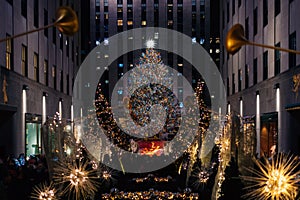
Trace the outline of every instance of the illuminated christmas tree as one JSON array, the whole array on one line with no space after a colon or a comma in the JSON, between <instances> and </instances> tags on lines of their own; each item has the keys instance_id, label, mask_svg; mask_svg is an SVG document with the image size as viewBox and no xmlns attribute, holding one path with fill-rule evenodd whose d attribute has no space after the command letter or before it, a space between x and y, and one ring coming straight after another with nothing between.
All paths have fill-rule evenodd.
<instances>
[{"instance_id":1,"label":"illuminated christmas tree","mask_svg":"<svg viewBox=\"0 0 300 200\"><path fill-rule=\"evenodd\" d=\"M146 49L145 53L142 53L142 55L139 60L139 63L135 65L135 67L133 71L134 72L130 74L129 83L129 92L130 94L134 91L134 86L142 86L149 83L149 82L154 83L160 82L165 84L163 85L167 87L168 88L172 88L173 81L169 71L168 66L163 63L160 53L151 48L150 49Z\"/></svg>"}]
</instances>

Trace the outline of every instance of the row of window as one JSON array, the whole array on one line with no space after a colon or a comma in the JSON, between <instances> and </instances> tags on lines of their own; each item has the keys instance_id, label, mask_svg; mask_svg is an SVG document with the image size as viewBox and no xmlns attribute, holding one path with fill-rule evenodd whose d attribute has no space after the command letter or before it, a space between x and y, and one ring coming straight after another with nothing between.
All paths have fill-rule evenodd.
<instances>
[{"instance_id":1,"label":"row of window","mask_svg":"<svg viewBox=\"0 0 300 200\"><path fill-rule=\"evenodd\" d=\"M268 23L268 0L263 0L263 10L262 8L263 14L263 27L265 27ZM274 10L275 18L281 11L281 0L274 0L275 9ZM256 35L257 31L257 7L256 7L253 12L254 35ZM227 24L230 20L230 3L228 0L227 5ZM232 5L232 16L236 15L235 14L235 8L236 10L235 1L237 0L232 0L231 7ZM222 15L223 20L222 24L223 30L225 26L225 20L224 9ZM242 6L241 5L241 0L238 0L238 7ZM293 0L290 0L290 4L292 1Z\"/></svg>"},{"instance_id":2,"label":"row of window","mask_svg":"<svg viewBox=\"0 0 300 200\"><path fill-rule=\"evenodd\" d=\"M123 1L117 1L117 32L122 32L124 24L123 17ZM178 0L177 3L177 30L183 33L183 1ZM200 38L205 38L205 1L201 0L200 5L200 30L201 28L200 34ZM167 28L172 29L174 24L173 17L173 0L167 0ZM108 1L104 1L104 38L109 38L108 29L109 18L108 5ZM133 12L132 1L130 2L127 1L127 30L133 29ZM96 11L95 15L96 21L96 38L100 41L100 4L99 0L96 0ZM196 26L197 22L196 5L196 0L192 0L192 37L195 38L196 36ZM146 0L141 1L141 27L147 26L146 2ZM158 5L160 0L154 0L154 27L159 27L159 9ZM205 42L201 43L202 44Z\"/></svg>"},{"instance_id":3,"label":"row of window","mask_svg":"<svg viewBox=\"0 0 300 200\"><path fill-rule=\"evenodd\" d=\"M23 45L22 44L21 55L21 74L26 77L28 77L28 50L27 46ZM12 40L7 40L6 45L6 68L10 70L12 70L12 61L13 57L12 50ZM33 80L40 82L39 77L40 79L39 68L39 57L38 53L34 52L33 59ZM44 84L49 87L49 82L48 78L49 76L48 61L44 60L43 66L44 70ZM57 85L57 69L56 65L52 65L52 70L53 88L58 90ZM64 93L64 81L63 83L64 77L64 73L62 69L60 72L60 91ZM69 84L70 80L69 79L69 74L67 74L67 90L66 92L69 96Z\"/></svg>"},{"instance_id":4,"label":"row of window","mask_svg":"<svg viewBox=\"0 0 300 200\"><path fill-rule=\"evenodd\" d=\"M262 64L263 70L263 80L264 80L268 79L269 61L268 51L263 52L263 60ZM275 76L279 74L281 70L281 55L279 50L275 50L275 54L274 73ZM257 76L258 74L258 63L257 58L254 58L253 63L253 85L257 84L258 80ZM293 32L289 37L289 48L294 49L296 48L296 32ZM296 55L292 53L289 53L289 68L292 68L296 66ZM245 65L245 70L244 68L245 76L245 88L246 90L249 86L249 65ZM240 68L238 71L238 91L242 91L242 71ZM232 94L234 94L236 89L235 86L235 75L233 72L232 77ZM275 45L276 47L280 47L280 42ZM229 86L229 80L228 78L227 83Z\"/></svg>"}]
</instances>

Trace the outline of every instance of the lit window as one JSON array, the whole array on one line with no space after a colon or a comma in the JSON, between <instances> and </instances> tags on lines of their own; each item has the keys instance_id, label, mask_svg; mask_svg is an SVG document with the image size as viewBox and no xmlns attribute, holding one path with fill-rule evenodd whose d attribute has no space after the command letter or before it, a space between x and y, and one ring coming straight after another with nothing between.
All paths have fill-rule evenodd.
<instances>
[{"instance_id":1,"label":"lit window","mask_svg":"<svg viewBox=\"0 0 300 200\"><path fill-rule=\"evenodd\" d=\"M204 44L205 40L206 39L202 38L200 40L200 44Z\"/></svg>"},{"instance_id":2,"label":"lit window","mask_svg":"<svg viewBox=\"0 0 300 200\"><path fill-rule=\"evenodd\" d=\"M117 25L119 26L123 26L123 20L117 20Z\"/></svg>"},{"instance_id":3,"label":"lit window","mask_svg":"<svg viewBox=\"0 0 300 200\"><path fill-rule=\"evenodd\" d=\"M28 69L27 68L27 47L23 45L22 44L21 59L22 62L21 63L22 74L23 76L27 76Z\"/></svg>"},{"instance_id":4,"label":"lit window","mask_svg":"<svg viewBox=\"0 0 300 200\"><path fill-rule=\"evenodd\" d=\"M173 25L173 20L168 20L168 26Z\"/></svg>"},{"instance_id":5,"label":"lit window","mask_svg":"<svg viewBox=\"0 0 300 200\"><path fill-rule=\"evenodd\" d=\"M47 87L48 85L48 61L46 60L44 60L44 83Z\"/></svg>"},{"instance_id":6,"label":"lit window","mask_svg":"<svg viewBox=\"0 0 300 200\"><path fill-rule=\"evenodd\" d=\"M220 53L220 49L216 49L216 51L215 51L217 54Z\"/></svg>"},{"instance_id":7,"label":"lit window","mask_svg":"<svg viewBox=\"0 0 300 200\"><path fill-rule=\"evenodd\" d=\"M121 68L123 68L124 64L123 66L123 63L119 63L118 66Z\"/></svg>"},{"instance_id":8,"label":"lit window","mask_svg":"<svg viewBox=\"0 0 300 200\"><path fill-rule=\"evenodd\" d=\"M109 45L109 41L108 38L104 38L104 43L105 47L107 45Z\"/></svg>"},{"instance_id":9,"label":"lit window","mask_svg":"<svg viewBox=\"0 0 300 200\"><path fill-rule=\"evenodd\" d=\"M127 21L127 25L130 25L128 26L133 25L133 21L129 20L131 21Z\"/></svg>"},{"instance_id":10,"label":"lit window","mask_svg":"<svg viewBox=\"0 0 300 200\"><path fill-rule=\"evenodd\" d=\"M33 60L34 72L34 79L35 81L39 81L39 75L38 60L38 56L35 52L34 54Z\"/></svg>"},{"instance_id":11,"label":"lit window","mask_svg":"<svg viewBox=\"0 0 300 200\"><path fill-rule=\"evenodd\" d=\"M194 44L197 43L196 38L197 37L193 37L192 40L193 45Z\"/></svg>"},{"instance_id":12,"label":"lit window","mask_svg":"<svg viewBox=\"0 0 300 200\"><path fill-rule=\"evenodd\" d=\"M210 53L214 52L212 51L214 50L210 49Z\"/></svg>"},{"instance_id":13,"label":"lit window","mask_svg":"<svg viewBox=\"0 0 300 200\"><path fill-rule=\"evenodd\" d=\"M182 63L178 63L178 66L181 67L184 65Z\"/></svg>"},{"instance_id":14,"label":"lit window","mask_svg":"<svg viewBox=\"0 0 300 200\"><path fill-rule=\"evenodd\" d=\"M146 26L147 22L145 21L146 20L142 21L141 25L144 26Z\"/></svg>"},{"instance_id":15,"label":"lit window","mask_svg":"<svg viewBox=\"0 0 300 200\"><path fill-rule=\"evenodd\" d=\"M10 39L6 40L6 68L10 70L11 69L12 55L12 41L13 40Z\"/></svg>"}]
</instances>

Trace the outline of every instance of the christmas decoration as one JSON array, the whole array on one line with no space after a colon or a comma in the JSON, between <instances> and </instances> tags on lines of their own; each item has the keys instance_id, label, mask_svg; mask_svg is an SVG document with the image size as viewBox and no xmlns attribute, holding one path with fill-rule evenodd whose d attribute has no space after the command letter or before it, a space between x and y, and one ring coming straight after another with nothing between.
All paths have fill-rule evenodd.
<instances>
[{"instance_id":1,"label":"christmas decoration","mask_svg":"<svg viewBox=\"0 0 300 200\"><path fill-rule=\"evenodd\" d=\"M95 170L93 170L91 166L88 166L88 162L81 161L77 160L76 162L70 163L57 163L54 169L54 174L53 178L56 185L60 185L61 196L66 196L70 199L77 199L75 200L83 199L94 196L97 190L97 186L99 186L99 182L97 181L98 177Z\"/></svg>"},{"instance_id":2,"label":"christmas decoration","mask_svg":"<svg viewBox=\"0 0 300 200\"><path fill-rule=\"evenodd\" d=\"M46 183L41 183L33 187L33 191L31 195L32 200L33 199L44 200L56 200L60 199L58 197L57 190L54 188L53 183L50 183L49 185Z\"/></svg>"},{"instance_id":3,"label":"christmas decoration","mask_svg":"<svg viewBox=\"0 0 300 200\"><path fill-rule=\"evenodd\" d=\"M251 168L247 169L254 174L251 176L243 176L244 180L251 184L251 185L245 188L245 189L249 191L245 196L247 199L259 199L266 200L270 199L274 200L285 199L296 199L297 193L299 193L300 177L300 171L298 167L300 163L300 161L298 157L281 153L279 153L272 158L270 162L267 158L262 158L262 160L255 159L254 161L258 168L259 169Z\"/></svg>"}]
</instances>

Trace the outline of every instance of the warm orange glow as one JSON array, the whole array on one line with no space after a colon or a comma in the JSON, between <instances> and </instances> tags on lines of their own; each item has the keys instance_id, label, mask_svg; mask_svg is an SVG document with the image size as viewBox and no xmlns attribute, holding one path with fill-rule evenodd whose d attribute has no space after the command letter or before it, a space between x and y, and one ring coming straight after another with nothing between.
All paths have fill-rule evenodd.
<instances>
[{"instance_id":1,"label":"warm orange glow","mask_svg":"<svg viewBox=\"0 0 300 200\"><path fill-rule=\"evenodd\" d=\"M161 145L161 142L156 142L152 141L151 144L151 146L149 147L145 146L145 147L140 149L140 154L143 155L147 155L151 156L155 155L160 156L162 154L163 142Z\"/></svg>"}]
</instances>

